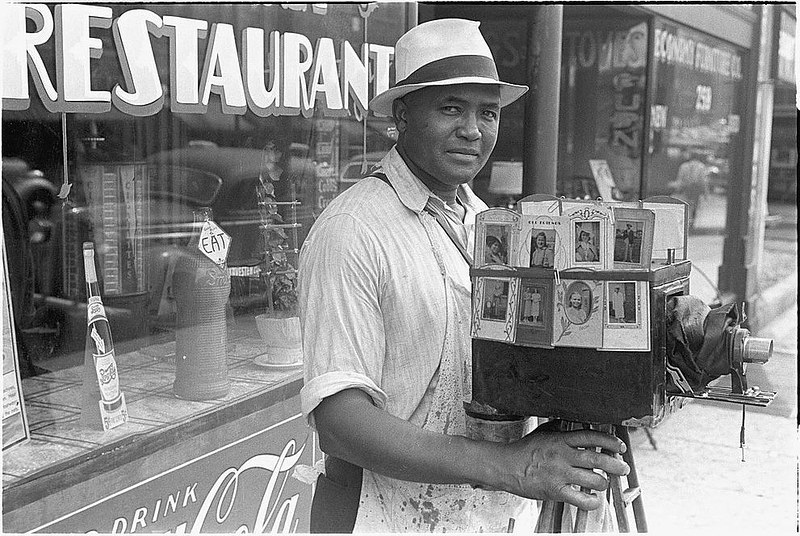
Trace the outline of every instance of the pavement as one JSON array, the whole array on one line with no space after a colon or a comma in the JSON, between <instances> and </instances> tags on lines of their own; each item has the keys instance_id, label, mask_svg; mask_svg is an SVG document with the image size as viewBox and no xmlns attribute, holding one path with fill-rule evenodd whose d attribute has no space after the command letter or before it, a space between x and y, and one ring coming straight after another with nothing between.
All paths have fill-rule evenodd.
<instances>
[{"instance_id":1,"label":"pavement","mask_svg":"<svg viewBox=\"0 0 800 536\"><path fill-rule=\"evenodd\" d=\"M743 415L741 405L694 400L652 430L631 429L631 441L649 532L657 534L797 534L800 528L798 514L798 455L800 444L797 414L797 357L798 335L797 282L797 206L771 207L765 239L765 257L781 264L764 276L768 286L761 291L773 301L770 315L754 335L774 339L774 354L766 365L750 365L747 370L748 385L778 392L775 400L766 408L748 407L745 414L745 438L744 463L739 441ZM713 297L717 266L721 258L722 236L700 235L689 238L689 257L709 279L694 270L690 293L702 298Z\"/></svg>"}]
</instances>

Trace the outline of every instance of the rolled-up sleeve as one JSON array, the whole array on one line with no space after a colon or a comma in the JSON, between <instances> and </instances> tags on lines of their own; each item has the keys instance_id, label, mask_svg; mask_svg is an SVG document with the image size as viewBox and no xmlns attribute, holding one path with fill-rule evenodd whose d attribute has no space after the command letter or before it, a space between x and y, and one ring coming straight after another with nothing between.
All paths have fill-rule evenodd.
<instances>
[{"instance_id":1,"label":"rolled-up sleeve","mask_svg":"<svg viewBox=\"0 0 800 536\"><path fill-rule=\"evenodd\" d=\"M380 245L372 232L355 217L349 214L337 214L316 222L301 251L299 266L299 309L302 331L304 359L304 386L301 392L302 413L314 427L313 411L323 399L345 389L356 388L368 393L377 407L385 407L387 395L381 387L385 355L385 337L380 294L384 260Z\"/></svg>"}]
</instances>

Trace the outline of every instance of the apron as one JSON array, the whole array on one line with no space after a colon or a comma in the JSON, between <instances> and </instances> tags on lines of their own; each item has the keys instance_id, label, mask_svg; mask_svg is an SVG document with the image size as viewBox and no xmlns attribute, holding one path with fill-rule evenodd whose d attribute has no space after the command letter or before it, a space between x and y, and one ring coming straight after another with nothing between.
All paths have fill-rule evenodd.
<instances>
[{"instance_id":1,"label":"apron","mask_svg":"<svg viewBox=\"0 0 800 536\"><path fill-rule=\"evenodd\" d=\"M374 473L365 469L363 473L361 494L354 532L507 532L510 526L519 531L532 532L536 522L536 502L504 492L476 489L467 484L461 485L430 484L402 481ZM443 277L447 309L445 337L438 370L434 375L423 403L430 403L421 428L442 434L466 436L466 419L463 402L471 400L471 341L470 330L471 290L469 281L459 281L449 273L436 240L431 239L431 244ZM419 215L429 235L440 231L434 218L426 213Z\"/></svg>"}]
</instances>

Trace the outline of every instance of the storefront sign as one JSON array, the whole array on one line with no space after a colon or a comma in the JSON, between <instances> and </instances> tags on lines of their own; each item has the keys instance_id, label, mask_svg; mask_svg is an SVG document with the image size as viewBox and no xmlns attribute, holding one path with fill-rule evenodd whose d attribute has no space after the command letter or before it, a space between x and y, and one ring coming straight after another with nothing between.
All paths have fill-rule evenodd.
<instances>
[{"instance_id":1,"label":"storefront sign","mask_svg":"<svg viewBox=\"0 0 800 536\"><path fill-rule=\"evenodd\" d=\"M44 105L52 113L68 112L103 113L115 108L124 113L136 116L154 115L163 108L167 99L173 113L206 113L212 93L219 97L224 114L243 114L248 110L260 116L299 115L310 117L318 105L328 117L366 111L371 80L373 96L389 87L389 68L394 48L366 42L358 53L350 42L343 40L337 47L331 37L319 37L314 45L306 35L249 26L237 34L232 24L174 16L161 16L147 9L131 9L114 18L111 6L63 4L55 6L53 14L44 4L6 5L0 25L4 63L2 69L2 98L4 110L27 110L30 104L29 74ZM124 78L110 87L92 87L93 60L115 52ZM169 44L169 80L160 77L154 45L162 40ZM46 65L38 47L55 44L55 71ZM115 50L108 50L99 36L112 38Z\"/></svg>"},{"instance_id":2,"label":"storefront sign","mask_svg":"<svg viewBox=\"0 0 800 536\"><path fill-rule=\"evenodd\" d=\"M693 38L660 28L656 28L654 39L654 57L656 61L670 65L681 65L701 72L717 74L736 80L742 79L742 60L741 56L730 50L704 43Z\"/></svg>"},{"instance_id":3,"label":"storefront sign","mask_svg":"<svg viewBox=\"0 0 800 536\"><path fill-rule=\"evenodd\" d=\"M95 502L78 511L35 529L30 532L89 533L107 533L116 534L140 532L154 533L273 533L308 532L312 486L295 477L298 466L312 466L317 456L313 440L302 416L298 415L266 429Z\"/></svg>"}]
</instances>

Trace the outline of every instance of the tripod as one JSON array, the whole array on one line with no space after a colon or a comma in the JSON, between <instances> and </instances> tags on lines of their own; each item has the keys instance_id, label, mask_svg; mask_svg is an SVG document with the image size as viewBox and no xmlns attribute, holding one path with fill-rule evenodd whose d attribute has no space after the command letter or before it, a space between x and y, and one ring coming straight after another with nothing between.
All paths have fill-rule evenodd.
<instances>
[{"instance_id":1,"label":"tripod","mask_svg":"<svg viewBox=\"0 0 800 536\"><path fill-rule=\"evenodd\" d=\"M630 468L630 472L627 476L627 488L623 489L620 477L609 476L609 487L606 493L606 501L613 505L619 532L630 532L630 526L627 514L627 506L632 505L637 532L647 532L647 527L639 483L633 456L629 433L626 426L602 425L593 428L615 435L626 444L626 450L622 457ZM582 533L587 531L595 532L602 531L610 522L610 515L606 510L607 506L600 507L603 511L599 520L595 514L592 519L593 526L589 527L590 512L570 507L561 502L547 500L542 503L536 531L547 533L562 533L562 524L566 521L570 526L566 532ZM586 428L587 425L575 423L566 423L572 427ZM573 526L571 510L577 510Z\"/></svg>"}]
</instances>

